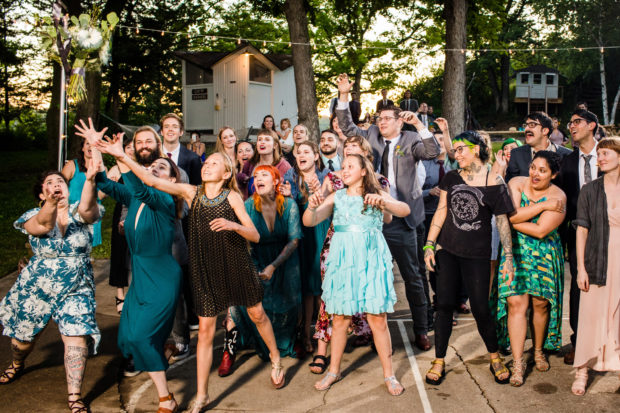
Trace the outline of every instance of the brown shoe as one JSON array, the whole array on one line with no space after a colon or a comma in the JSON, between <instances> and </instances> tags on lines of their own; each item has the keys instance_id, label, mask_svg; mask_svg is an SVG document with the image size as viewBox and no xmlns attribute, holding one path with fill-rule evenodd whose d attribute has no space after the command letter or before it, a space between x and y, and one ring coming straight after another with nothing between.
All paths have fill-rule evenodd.
<instances>
[{"instance_id":1,"label":"brown shoe","mask_svg":"<svg viewBox=\"0 0 620 413\"><path fill-rule=\"evenodd\" d=\"M423 351L427 351L431 349L432 346L426 334L416 334L415 336L415 340L414 344L420 349Z\"/></svg>"},{"instance_id":2,"label":"brown shoe","mask_svg":"<svg viewBox=\"0 0 620 413\"><path fill-rule=\"evenodd\" d=\"M576 351L572 350L571 351L565 354L563 360L565 364L573 366L572 365L574 364L575 352Z\"/></svg>"}]
</instances>

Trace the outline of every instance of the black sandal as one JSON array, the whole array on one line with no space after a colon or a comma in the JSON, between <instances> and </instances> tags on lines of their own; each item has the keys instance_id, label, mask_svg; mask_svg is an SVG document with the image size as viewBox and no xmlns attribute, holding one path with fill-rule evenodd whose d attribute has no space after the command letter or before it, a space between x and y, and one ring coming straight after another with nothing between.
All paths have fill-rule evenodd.
<instances>
[{"instance_id":1,"label":"black sandal","mask_svg":"<svg viewBox=\"0 0 620 413\"><path fill-rule=\"evenodd\" d=\"M328 364L328 360L326 356L316 355L313 358L312 364L311 362L308 367L317 367L321 369L320 372L313 371L312 368L310 371L315 374L323 374L327 368ZM317 363L316 361L317 359L323 361L323 363Z\"/></svg>"},{"instance_id":2,"label":"black sandal","mask_svg":"<svg viewBox=\"0 0 620 413\"><path fill-rule=\"evenodd\" d=\"M125 300L117 297L115 297L115 303L117 310L118 314L121 314L122 312L122 308L119 312L118 307L119 305L123 304Z\"/></svg>"},{"instance_id":3,"label":"black sandal","mask_svg":"<svg viewBox=\"0 0 620 413\"><path fill-rule=\"evenodd\" d=\"M18 366L12 361L9 367L6 368L0 375L0 379L6 379L6 381L0 381L0 385L8 384L18 379L22 374L25 366L23 363Z\"/></svg>"},{"instance_id":4,"label":"black sandal","mask_svg":"<svg viewBox=\"0 0 620 413\"><path fill-rule=\"evenodd\" d=\"M81 397L81 393L69 393L68 396L80 396L75 400L68 400L69 409L71 410L71 413L90 413L90 410L88 406ZM75 405L78 404L78 406Z\"/></svg>"}]
</instances>

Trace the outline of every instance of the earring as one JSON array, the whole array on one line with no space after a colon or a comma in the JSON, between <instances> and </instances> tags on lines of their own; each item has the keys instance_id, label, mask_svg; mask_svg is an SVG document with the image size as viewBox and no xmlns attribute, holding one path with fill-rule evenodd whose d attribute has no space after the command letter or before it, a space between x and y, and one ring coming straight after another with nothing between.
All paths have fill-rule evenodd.
<instances>
[{"instance_id":1,"label":"earring","mask_svg":"<svg viewBox=\"0 0 620 413\"><path fill-rule=\"evenodd\" d=\"M40 200L38 204L39 208L43 208L42 207L45 201L44 200Z\"/></svg>"}]
</instances>

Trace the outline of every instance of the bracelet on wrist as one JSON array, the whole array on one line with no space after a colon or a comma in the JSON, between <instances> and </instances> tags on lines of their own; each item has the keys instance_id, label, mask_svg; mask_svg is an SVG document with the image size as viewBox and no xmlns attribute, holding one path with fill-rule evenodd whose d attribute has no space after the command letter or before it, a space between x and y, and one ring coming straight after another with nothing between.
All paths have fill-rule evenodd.
<instances>
[{"instance_id":1,"label":"bracelet on wrist","mask_svg":"<svg viewBox=\"0 0 620 413\"><path fill-rule=\"evenodd\" d=\"M431 245L435 246L436 245L436 241L428 240L427 240L425 245Z\"/></svg>"},{"instance_id":2,"label":"bracelet on wrist","mask_svg":"<svg viewBox=\"0 0 620 413\"><path fill-rule=\"evenodd\" d=\"M433 245L425 245L423 248L424 252L425 251L429 249L435 251L435 246Z\"/></svg>"}]
</instances>

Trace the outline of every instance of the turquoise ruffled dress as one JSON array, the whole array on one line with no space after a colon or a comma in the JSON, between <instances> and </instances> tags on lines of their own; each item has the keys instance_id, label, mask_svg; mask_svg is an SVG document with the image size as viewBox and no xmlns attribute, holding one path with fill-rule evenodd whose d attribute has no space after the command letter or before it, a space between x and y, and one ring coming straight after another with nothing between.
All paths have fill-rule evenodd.
<instances>
[{"instance_id":1,"label":"turquoise ruffled dress","mask_svg":"<svg viewBox=\"0 0 620 413\"><path fill-rule=\"evenodd\" d=\"M326 312L330 314L346 315L350 316L359 313L379 314L394 311L393 307L397 300L393 285L392 256L382 233L383 221L383 211L364 206L362 196L348 196L345 188L336 192L333 219L334 231L326 264L325 276L322 286L323 291L322 298L326 305Z\"/></svg>"}]
</instances>

